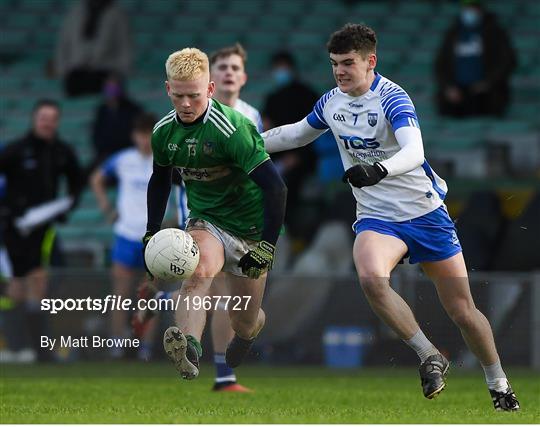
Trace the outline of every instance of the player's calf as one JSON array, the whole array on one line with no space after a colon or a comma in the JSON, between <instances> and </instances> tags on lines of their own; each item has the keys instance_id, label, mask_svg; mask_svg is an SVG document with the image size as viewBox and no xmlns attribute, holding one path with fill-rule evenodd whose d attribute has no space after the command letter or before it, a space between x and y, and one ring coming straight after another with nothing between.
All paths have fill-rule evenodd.
<instances>
[{"instance_id":1,"label":"player's calf","mask_svg":"<svg viewBox=\"0 0 540 427\"><path fill-rule=\"evenodd\" d=\"M232 339L227 348L225 358L227 365L232 368L236 368L240 365L251 349L255 338L249 339L244 339L235 334L234 338Z\"/></svg>"}]
</instances>

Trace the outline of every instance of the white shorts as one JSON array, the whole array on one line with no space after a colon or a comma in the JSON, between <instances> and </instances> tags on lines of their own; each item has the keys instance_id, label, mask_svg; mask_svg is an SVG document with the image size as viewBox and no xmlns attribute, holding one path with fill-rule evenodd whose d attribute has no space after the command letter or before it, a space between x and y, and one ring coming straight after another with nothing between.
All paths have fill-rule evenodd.
<instances>
[{"instance_id":1,"label":"white shorts","mask_svg":"<svg viewBox=\"0 0 540 427\"><path fill-rule=\"evenodd\" d=\"M237 275L235 276L247 277L238 266L238 263L241 257L245 255L248 251L254 249L258 245L256 241L240 238L203 219L193 218L189 218L186 225L186 231L197 230L204 230L208 232L218 239L222 244L224 248L225 262L222 271Z\"/></svg>"}]
</instances>

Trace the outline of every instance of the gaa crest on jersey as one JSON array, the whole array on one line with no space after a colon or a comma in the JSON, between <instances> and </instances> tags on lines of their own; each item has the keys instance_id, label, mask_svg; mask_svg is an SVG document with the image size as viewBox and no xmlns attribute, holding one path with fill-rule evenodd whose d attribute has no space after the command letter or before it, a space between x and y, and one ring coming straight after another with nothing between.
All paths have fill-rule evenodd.
<instances>
[{"instance_id":1,"label":"gaa crest on jersey","mask_svg":"<svg viewBox=\"0 0 540 427\"><path fill-rule=\"evenodd\" d=\"M368 124L372 127L373 127L377 124L378 114L379 113L373 112L368 112L367 117Z\"/></svg>"},{"instance_id":2,"label":"gaa crest on jersey","mask_svg":"<svg viewBox=\"0 0 540 427\"><path fill-rule=\"evenodd\" d=\"M212 155L214 151L213 143L209 141L207 141L203 143L203 153L206 155Z\"/></svg>"}]
</instances>

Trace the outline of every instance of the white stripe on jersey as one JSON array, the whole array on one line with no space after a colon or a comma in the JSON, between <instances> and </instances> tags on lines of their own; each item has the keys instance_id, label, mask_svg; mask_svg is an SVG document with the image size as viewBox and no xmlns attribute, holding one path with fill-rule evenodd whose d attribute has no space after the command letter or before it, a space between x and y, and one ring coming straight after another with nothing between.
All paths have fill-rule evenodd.
<instances>
[{"instance_id":1,"label":"white stripe on jersey","mask_svg":"<svg viewBox=\"0 0 540 427\"><path fill-rule=\"evenodd\" d=\"M217 121L217 120L214 115L210 114L209 119L228 139L232 134L231 132L224 128L222 123Z\"/></svg>"},{"instance_id":2,"label":"white stripe on jersey","mask_svg":"<svg viewBox=\"0 0 540 427\"><path fill-rule=\"evenodd\" d=\"M175 112L174 108L173 110L168 113L160 120L155 124L153 130L155 131L157 127L159 127L162 123L163 122L168 119L174 116Z\"/></svg>"},{"instance_id":3,"label":"white stripe on jersey","mask_svg":"<svg viewBox=\"0 0 540 427\"><path fill-rule=\"evenodd\" d=\"M217 120L223 123L224 127L232 133L236 130L236 129L227 117L221 112L216 109L212 109L211 113L209 114L214 115L214 116Z\"/></svg>"},{"instance_id":4,"label":"white stripe on jersey","mask_svg":"<svg viewBox=\"0 0 540 427\"><path fill-rule=\"evenodd\" d=\"M154 133L161 127L175 120L175 113L168 118L168 119L163 121L158 125L155 126L153 130L153 134Z\"/></svg>"}]
</instances>

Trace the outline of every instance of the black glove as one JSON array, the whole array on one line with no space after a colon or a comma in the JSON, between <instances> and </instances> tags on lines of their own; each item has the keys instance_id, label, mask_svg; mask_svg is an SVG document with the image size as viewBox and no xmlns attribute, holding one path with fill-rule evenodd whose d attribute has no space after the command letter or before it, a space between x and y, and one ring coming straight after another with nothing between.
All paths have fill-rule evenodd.
<instances>
[{"instance_id":1,"label":"black glove","mask_svg":"<svg viewBox=\"0 0 540 427\"><path fill-rule=\"evenodd\" d=\"M143 237L142 240L143 245L142 252L144 267L148 276L149 276L149 280L153 280L154 278L153 274L150 271L147 266L145 259L145 253L146 247L148 243L155 233L151 231L147 231Z\"/></svg>"},{"instance_id":2,"label":"black glove","mask_svg":"<svg viewBox=\"0 0 540 427\"><path fill-rule=\"evenodd\" d=\"M348 182L352 185L358 188L374 185L387 176L388 172L384 166L381 163L377 162L371 165L358 164L348 169L343 176L342 181L346 183Z\"/></svg>"},{"instance_id":3,"label":"black glove","mask_svg":"<svg viewBox=\"0 0 540 427\"><path fill-rule=\"evenodd\" d=\"M243 273L252 279L256 279L266 272L272 269L273 259L275 251L275 246L265 241L261 241L257 245L255 249L251 250L247 253L239 260L238 265L242 270Z\"/></svg>"}]
</instances>

